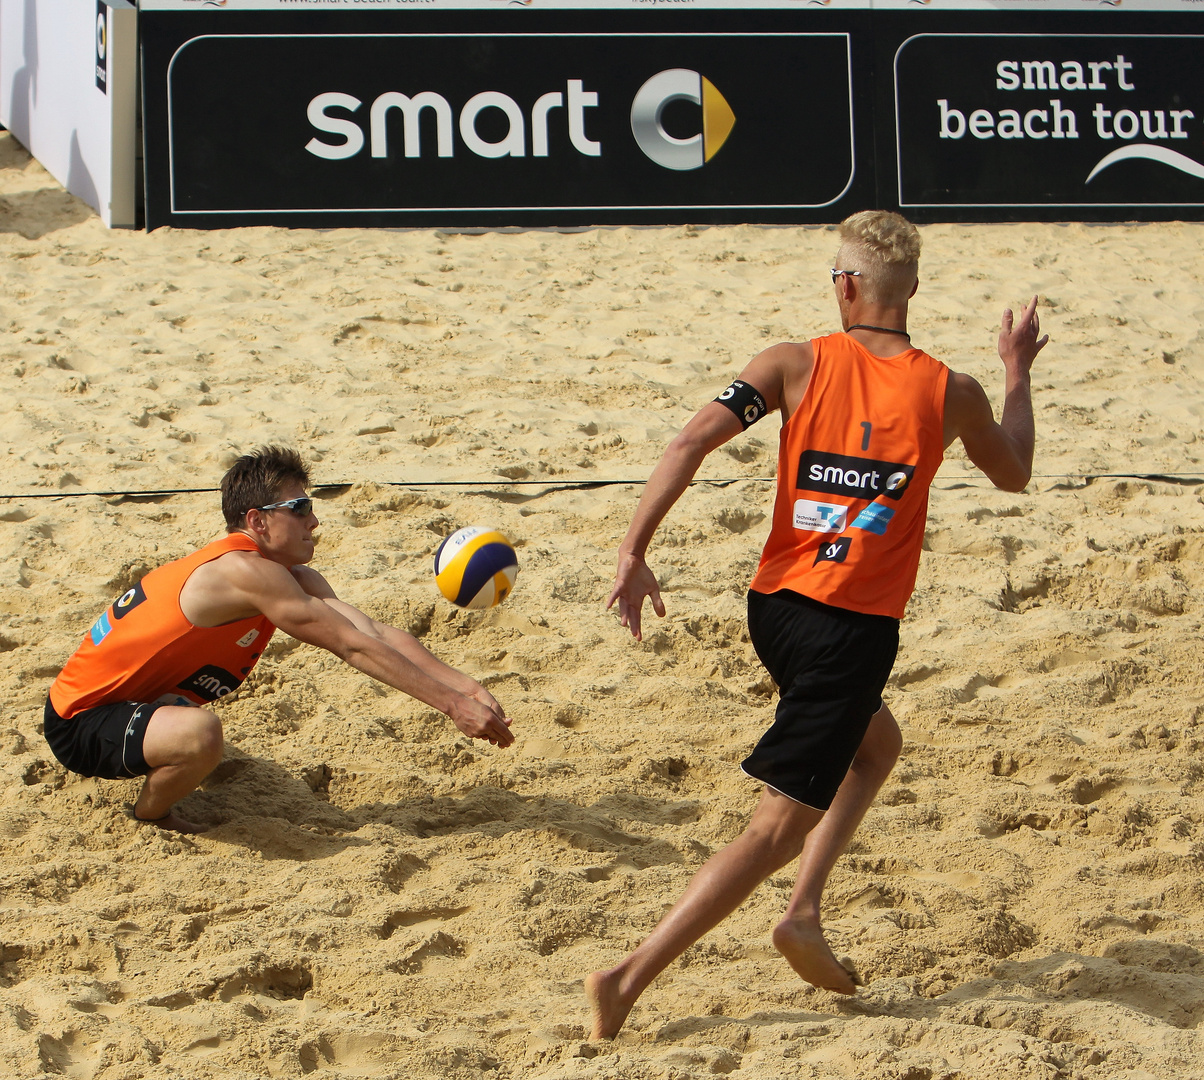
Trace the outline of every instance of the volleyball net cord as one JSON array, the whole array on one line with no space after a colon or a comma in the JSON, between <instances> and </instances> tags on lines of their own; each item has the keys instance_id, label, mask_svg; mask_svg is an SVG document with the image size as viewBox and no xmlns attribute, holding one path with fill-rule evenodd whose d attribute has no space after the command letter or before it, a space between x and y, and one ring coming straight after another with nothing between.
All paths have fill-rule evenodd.
<instances>
[{"instance_id":1,"label":"volleyball net cord","mask_svg":"<svg viewBox=\"0 0 1204 1080\"><path fill-rule=\"evenodd\" d=\"M546 480L416 480L394 481L371 479L352 482L311 484L311 491L343 492L359 484L416 489L437 488L461 488L483 490L523 487L538 487L544 490L529 496L533 498L559 491L586 490L615 486L641 486L647 483L646 479ZM95 497L132 499L151 499L190 494L215 493L221 490L217 487L178 488L139 490L110 490L26 492L0 495L0 501L12 501ZM1187 487L1204 484L1204 477L1191 473L1033 473L1031 479L1080 480L1084 487L1101 480L1117 479L1168 483ZM727 486L738 483L776 483L777 477L753 477L696 478L690 481L690 486L706 485ZM934 490L955 490L967 487L991 487L976 475L964 478L946 477L935 480L931 486Z\"/></svg>"}]
</instances>

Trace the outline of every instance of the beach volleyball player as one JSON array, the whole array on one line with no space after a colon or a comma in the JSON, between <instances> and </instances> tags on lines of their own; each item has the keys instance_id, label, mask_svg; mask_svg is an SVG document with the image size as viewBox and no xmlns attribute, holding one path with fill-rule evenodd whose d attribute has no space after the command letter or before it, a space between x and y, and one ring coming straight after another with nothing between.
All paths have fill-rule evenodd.
<instances>
[{"instance_id":1,"label":"beach volleyball player","mask_svg":"<svg viewBox=\"0 0 1204 1080\"><path fill-rule=\"evenodd\" d=\"M100 615L49 690L43 731L51 748L64 767L83 775L114 779L147 776L133 810L134 818L181 832L202 831L173 812L173 804L192 791L223 758L222 722L205 705L237 689L260 658L276 627L297 639L324 648L357 669L445 713L462 733L504 747L514 741L503 709L482 685L438 660L411 635L379 623L340 599L322 575L307 566L314 556L316 526L307 468L295 450L266 446L238 459L220 482L227 535L192 554L151 571Z\"/></svg>"},{"instance_id":2,"label":"beach volleyball player","mask_svg":"<svg viewBox=\"0 0 1204 1080\"><path fill-rule=\"evenodd\" d=\"M655 531L708 454L775 409L782 415L777 496L770 534L748 596L750 639L781 692L774 722L742 766L765 787L745 832L709 859L648 937L616 967L587 976L594 1038L614 1037L643 989L679 954L738 907L765 878L801 855L795 889L773 935L774 944L803 980L840 993L855 993L854 979L825 944L820 921L820 897L828 875L897 759L902 743L898 726L880 697L896 655L899 622L915 582L925 526L928 489L946 448L959 437L968 456L998 488L1020 491L1029 481L1035 441L1028 372L1041 347L1035 297L1018 316L1005 310L997 346L1005 369L1002 423L996 423L983 387L912 346L907 330L908 305L918 286L919 233L898 214L868 210L844 221L832 281L843 331L806 342L777 344L756 356L727 390L697 413L668 447L646 486L619 552L617 576L608 606L618 603L621 622L639 640L644 600L662 617L666 610L645 554Z\"/></svg>"}]
</instances>

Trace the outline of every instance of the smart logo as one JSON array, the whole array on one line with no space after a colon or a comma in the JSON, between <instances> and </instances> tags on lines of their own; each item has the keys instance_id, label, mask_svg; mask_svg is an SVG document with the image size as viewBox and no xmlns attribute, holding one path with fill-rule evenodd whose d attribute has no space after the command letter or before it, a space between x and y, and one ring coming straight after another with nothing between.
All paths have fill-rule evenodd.
<instances>
[{"instance_id":1,"label":"smart logo","mask_svg":"<svg viewBox=\"0 0 1204 1080\"><path fill-rule=\"evenodd\" d=\"M146 594L140 582L126 591L113 603L112 608L113 617L118 620L124 618L127 614L146 600Z\"/></svg>"},{"instance_id":2,"label":"smart logo","mask_svg":"<svg viewBox=\"0 0 1204 1080\"><path fill-rule=\"evenodd\" d=\"M147 83L166 80L167 102L150 120L157 126L148 222L181 225L203 214L206 228L259 221L414 227L664 223L668 221L765 221L826 220L846 198L868 204L874 196L854 166L850 37L847 32L755 31L593 32L512 27L496 33L409 29L399 13L389 32L339 32L333 8L362 11L377 3L399 9L403 0L321 0L331 10L329 31L270 32L249 20L223 33L164 32ZM312 0L231 0L231 7L305 4ZM817 109L810 87L833 88ZM510 0L481 0L475 5L503 11ZM173 5L202 11L202 0L172 0ZM810 0L782 0L803 11Z\"/></svg>"},{"instance_id":3,"label":"smart logo","mask_svg":"<svg viewBox=\"0 0 1204 1080\"><path fill-rule=\"evenodd\" d=\"M736 121L735 115L727 101L712 83L698 72L682 68L672 68L660 72L644 82L634 98L630 115L631 130L639 148L649 159L665 168L680 171L698 169L711 160L727 139ZM672 101L687 101L702 107L702 131L685 139L675 138L666 131L663 121L664 110Z\"/></svg>"},{"instance_id":4,"label":"smart logo","mask_svg":"<svg viewBox=\"0 0 1204 1080\"><path fill-rule=\"evenodd\" d=\"M103 0L98 0L97 7L95 42L95 78L97 88L107 94L107 7Z\"/></svg>"},{"instance_id":5,"label":"smart logo","mask_svg":"<svg viewBox=\"0 0 1204 1080\"><path fill-rule=\"evenodd\" d=\"M239 687L243 679L215 665L206 665L178 684L180 690L192 693L205 701L212 701L230 694Z\"/></svg>"}]
</instances>

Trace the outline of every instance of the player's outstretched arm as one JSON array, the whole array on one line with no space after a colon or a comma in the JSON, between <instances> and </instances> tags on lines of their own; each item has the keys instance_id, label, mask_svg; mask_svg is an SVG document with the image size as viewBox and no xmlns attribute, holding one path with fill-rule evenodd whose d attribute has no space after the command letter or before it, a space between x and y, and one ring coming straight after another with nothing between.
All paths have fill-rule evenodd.
<instances>
[{"instance_id":1,"label":"player's outstretched arm","mask_svg":"<svg viewBox=\"0 0 1204 1080\"><path fill-rule=\"evenodd\" d=\"M730 409L716 400L703 407L670 443L644 489L625 538L620 545L615 583L607 602L608 609L618 602L621 625L628 628L637 640L642 640L642 605L649 598L657 615L664 618L665 608L657 580L645 560L647 549L659 524L690 483L706 456L741 432L745 426ZM768 348L749 361L738 379L756 390L768 413L780 408L787 371L800 368L798 345L787 343ZM810 352L807 346L802 369L810 371Z\"/></svg>"},{"instance_id":2,"label":"player's outstretched arm","mask_svg":"<svg viewBox=\"0 0 1204 1080\"><path fill-rule=\"evenodd\" d=\"M425 673L459 693L476 700L492 710L499 719L509 727L510 723L503 709L490 692L476 680L440 660L412 635L395 627L379 622L353 606L337 598L333 593L328 597L324 597L324 601L365 633L372 635L396 650L411 663Z\"/></svg>"},{"instance_id":3,"label":"player's outstretched arm","mask_svg":"<svg viewBox=\"0 0 1204 1080\"><path fill-rule=\"evenodd\" d=\"M514 742L508 723L496 701L490 705L453 687L423 669L381 637L367 631L329 602L337 599L322 575L308 568L288 569L265 560L240 560L230 566L234 586L246 597L249 603L282 630L301 641L326 649L358 670L445 713L462 733L505 747ZM356 613L365 621L369 617ZM306 586L299 584L303 576Z\"/></svg>"},{"instance_id":4,"label":"player's outstretched arm","mask_svg":"<svg viewBox=\"0 0 1204 1080\"><path fill-rule=\"evenodd\" d=\"M620 544L615 582L607 602L608 609L618 602L621 625L628 628L637 640L642 640L642 604L648 597L657 615L664 618L665 608L656 578L645 561L646 552L657 527L688 486L707 454L743 430L740 421L724 406L712 401L701 409L669 444L646 485L625 538Z\"/></svg>"},{"instance_id":5,"label":"player's outstretched arm","mask_svg":"<svg viewBox=\"0 0 1204 1080\"><path fill-rule=\"evenodd\" d=\"M1036 356L1048 342L1048 335L1039 337L1039 320L1036 312L1037 300L1035 295L1016 321L1010 308L1004 311L997 349L1005 369L1005 400L1001 421L996 424L990 404L980 384L969 375L951 372L946 393L946 446L959 437L971 461L982 470L997 487L1011 491L1022 491L1031 477L1035 438L1030 381L1030 370Z\"/></svg>"}]
</instances>

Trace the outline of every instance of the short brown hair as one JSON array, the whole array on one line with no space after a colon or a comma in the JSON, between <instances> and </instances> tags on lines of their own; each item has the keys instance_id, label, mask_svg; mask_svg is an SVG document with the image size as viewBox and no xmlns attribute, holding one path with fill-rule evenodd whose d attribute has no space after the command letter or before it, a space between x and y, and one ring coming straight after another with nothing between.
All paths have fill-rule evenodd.
<instances>
[{"instance_id":1,"label":"short brown hair","mask_svg":"<svg viewBox=\"0 0 1204 1080\"><path fill-rule=\"evenodd\" d=\"M277 501L282 490L288 483L297 482L307 489L310 482L308 469L300 455L294 448L276 446L262 446L238 458L221 480L222 508L228 531L235 531L244 525L247 511Z\"/></svg>"},{"instance_id":2,"label":"short brown hair","mask_svg":"<svg viewBox=\"0 0 1204 1080\"><path fill-rule=\"evenodd\" d=\"M916 227L900 215L889 211L862 211L847 218L840 225L841 244L837 256L840 269L860 270L862 287L867 300L890 304L904 302L910 295L917 279L921 237Z\"/></svg>"}]
</instances>

